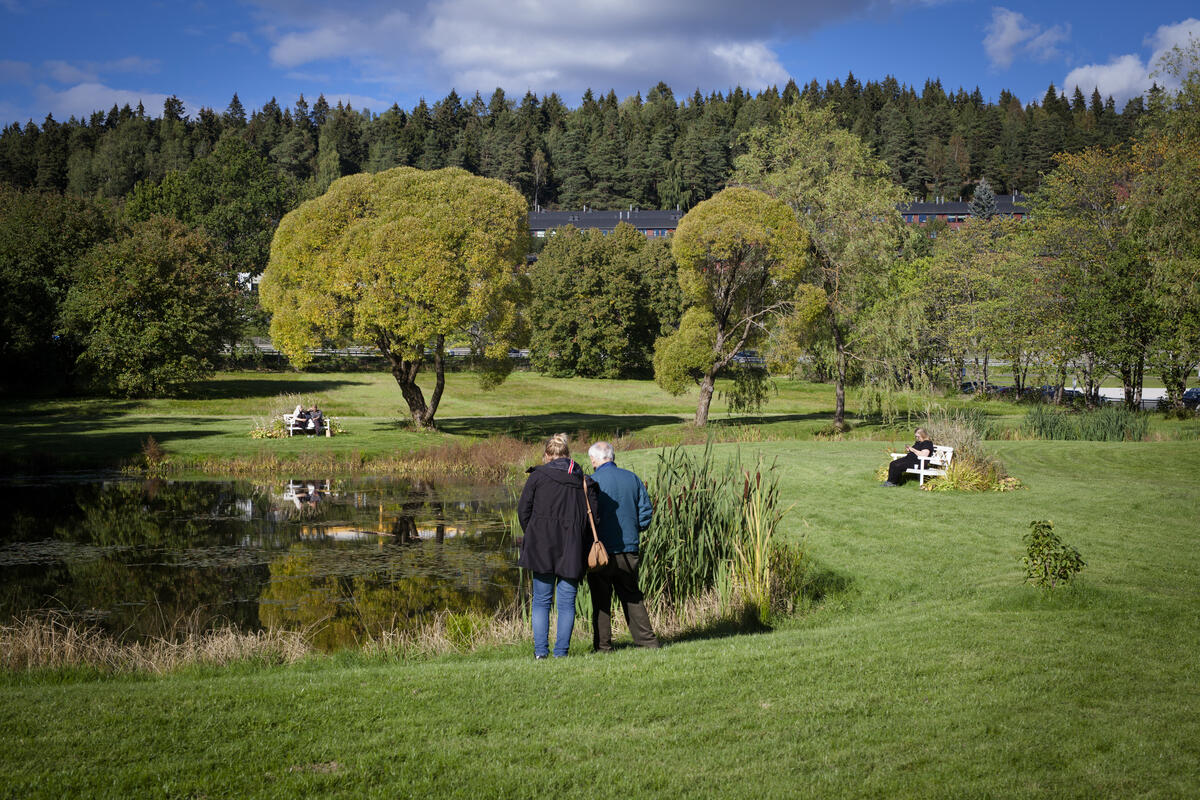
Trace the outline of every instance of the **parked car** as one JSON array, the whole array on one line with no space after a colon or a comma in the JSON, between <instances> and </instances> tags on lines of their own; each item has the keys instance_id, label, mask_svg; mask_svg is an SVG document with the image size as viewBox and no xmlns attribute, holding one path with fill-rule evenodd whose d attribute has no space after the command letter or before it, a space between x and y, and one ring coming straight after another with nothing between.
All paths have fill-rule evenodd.
<instances>
[{"instance_id":1,"label":"parked car","mask_svg":"<svg viewBox=\"0 0 1200 800\"><path fill-rule=\"evenodd\" d=\"M1182 396L1182 400L1185 406L1185 407L1194 409L1200 406L1200 387L1194 387L1185 390Z\"/></svg>"},{"instance_id":2,"label":"parked car","mask_svg":"<svg viewBox=\"0 0 1200 800\"><path fill-rule=\"evenodd\" d=\"M991 395L1001 395L1011 390L1011 387L997 385L989 383L985 384L978 381L968 381L961 384L961 391L966 394L981 393L985 393Z\"/></svg>"}]
</instances>

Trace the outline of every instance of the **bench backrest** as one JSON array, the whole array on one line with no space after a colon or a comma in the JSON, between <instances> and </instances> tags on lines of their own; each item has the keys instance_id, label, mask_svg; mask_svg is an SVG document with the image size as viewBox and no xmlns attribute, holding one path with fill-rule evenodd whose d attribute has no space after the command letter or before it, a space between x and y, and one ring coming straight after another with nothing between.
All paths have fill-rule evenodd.
<instances>
[{"instance_id":1,"label":"bench backrest","mask_svg":"<svg viewBox=\"0 0 1200 800\"><path fill-rule=\"evenodd\" d=\"M929 464L944 467L948 467L952 460L954 448L940 445L935 445Z\"/></svg>"}]
</instances>

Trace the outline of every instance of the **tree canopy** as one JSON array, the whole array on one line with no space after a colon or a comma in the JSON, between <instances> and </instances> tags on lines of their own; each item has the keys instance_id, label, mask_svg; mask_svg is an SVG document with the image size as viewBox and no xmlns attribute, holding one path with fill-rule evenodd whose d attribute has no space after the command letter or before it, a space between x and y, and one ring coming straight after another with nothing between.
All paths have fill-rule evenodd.
<instances>
[{"instance_id":1,"label":"tree canopy","mask_svg":"<svg viewBox=\"0 0 1200 800\"><path fill-rule=\"evenodd\" d=\"M528 288L522 271L528 242L526 203L518 192L500 181L476 177L457 167L427 172L403 166L375 174L359 174L335 180L324 195L301 205L282 220L272 244L271 256L260 287L263 306L273 314L270 329L273 342L298 367L310 362L309 349L329 340L349 339L373 343L388 360L416 426L432 427L444 385L445 338L454 334L469 338L476 353L501 370L508 367L508 348L522 344L527 333L519 308ZM427 358L433 361L435 385L428 403L416 379Z\"/></svg>"},{"instance_id":2,"label":"tree canopy","mask_svg":"<svg viewBox=\"0 0 1200 800\"><path fill-rule=\"evenodd\" d=\"M744 187L730 187L699 204L682 218L671 242L687 312L679 330L656 343L655 369L657 382L669 391L681 391L681 375L691 375L701 387L694 424L706 425L717 374L744 348L763 337L773 322L790 312L808 250L808 241L787 205L760 191Z\"/></svg>"},{"instance_id":3,"label":"tree canopy","mask_svg":"<svg viewBox=\"0 0 1200 800\"><path fill-rule=\"evenodd\" d=\"M865 141L838 126L832 112L802 100L783 114L779 125L755 129L747 138L748 152L738 159L735 180L761 188L790 204L797 220L811 240L813 257L805 281L825 295L825 310L811 319L831 341L835 356L835 428L844 427L847 363L855 353L855 338L864 316L874 306L898 249L901 221L896 205L904 200L903 190L892 181L889 166L874 156Z\"/></svg>"},{"instance_id":4,"label":"tree canopy","mask_svg":"<svg viewBox=\"0 0 1200 800\"><path fill-rule=\"evenodd\" d=\"M156 216L133 225L126 234L91 249L78 264L74 281L62 307L63 330L78 339L83 347L77 364L96 386L106 392L130 396L167 395L214 370L224 344L237 324L237 304L229 270L206 235L169 218Z\"/></svg>"},{"instance_id":5,"label":"tree canopy","mask_svg":"<svg viewBox=\"0 0 1200 800\"><path fill-rule=\"evenodd\" d=\"M660 238L649 239L628 223L620 223L609 236L596 229L581 231L571 226L558 230L548 241L531 272L532 293L530 315L533 330L530 345L532 367L551 375L617 378L642 377L650 375L654 340L678 326L680 311L680 289L668 240Z\"/></svg>"}]
</instances>

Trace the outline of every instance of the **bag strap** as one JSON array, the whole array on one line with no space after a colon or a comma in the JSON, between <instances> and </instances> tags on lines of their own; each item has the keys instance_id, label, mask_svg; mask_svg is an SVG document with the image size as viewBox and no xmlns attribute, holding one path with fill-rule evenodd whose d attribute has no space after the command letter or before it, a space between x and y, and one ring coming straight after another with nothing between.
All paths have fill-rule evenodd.
<instances>
[{"instance_id":1,"label":"bag strap","mask_svg":"<svg viewBox=\"0 0 1200 800\"><path fill-rule=\"evenodd\" d=\"M582 475L584 499L587 510L588 519L593 535L594 542L599 542L596 526L594 521L593 514L587 492L587 475Z\"/></svg>"}]
</instances>

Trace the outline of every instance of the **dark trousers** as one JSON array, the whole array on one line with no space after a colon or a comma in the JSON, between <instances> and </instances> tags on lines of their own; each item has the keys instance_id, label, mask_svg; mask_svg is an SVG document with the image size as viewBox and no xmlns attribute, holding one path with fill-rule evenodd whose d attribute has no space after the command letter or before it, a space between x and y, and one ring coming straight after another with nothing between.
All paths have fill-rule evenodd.
<instances>
[{"instance_id":1,"label":"dark trousers","mask_svg":"<svg viewBox=\"0 0 1200 800\"><path fill-rule=\"evenodd\" d=\"M918 457L910 453L894 460L889 464L888 471L888 481L898 484L904 480L905 473L907 469L918 466L919 461Z\"/></svg>"},{"instance_id":2,"label":"dark trousers","mask_svg":"<svg viewBox=\"0 0 1200 800\"><path fill-rule=\"evenodd\" d=\"M614 553L605 567L589 572L587 576L592 602L593 647L598 651L610 651L612 647L611 612L614 591L622 605L624 615L635 644L641 647L658 648L659 643L652 630L647 611L643 602L644 596L638 586L639 555L635 553Z\"/></svg>"}]
</instances>

